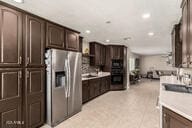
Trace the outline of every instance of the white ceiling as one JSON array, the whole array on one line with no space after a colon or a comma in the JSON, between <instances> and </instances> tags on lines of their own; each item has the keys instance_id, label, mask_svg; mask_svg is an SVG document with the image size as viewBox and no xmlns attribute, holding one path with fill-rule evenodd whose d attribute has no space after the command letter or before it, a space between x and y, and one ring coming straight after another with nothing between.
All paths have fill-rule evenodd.
<instances>
[{"instance_id":1,"label":"white ceiling","mask_svg":"<svg viewBox=\"0 0 192 128\"><path fill-rule=\"evenodd\" d=\"M166 53L171 51L171 38L170 34L173 25L178 22L181 16L181 11L180 6L181 0L23 0L26 1L22 4L15 3L11 0L0 0L9 3L40 16L76 30L80 31L82 36L84 36L86 41L98 41L104 43L106 39L110 39L110 43L119 44L123 44L129 46L132 52L140 54L159 54ZM147 19L142 19L142 14L147 12L151 13L151 18ZM147 34L152 31L156 34L150 38ZM122 39L126 37L131 37L132 39L126 42ZM92 34L86 34L84 30L90 30ZM105 21L111 21L111 24L106 24Z\"/></svg>"}]
</instances>

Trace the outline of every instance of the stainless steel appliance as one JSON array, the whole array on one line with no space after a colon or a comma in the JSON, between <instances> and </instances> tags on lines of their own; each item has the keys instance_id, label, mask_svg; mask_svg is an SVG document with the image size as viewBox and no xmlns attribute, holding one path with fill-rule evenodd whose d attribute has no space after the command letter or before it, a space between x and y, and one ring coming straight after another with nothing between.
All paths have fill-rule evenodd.
<instances>
[{"instance_id":1,"label":"stainless steel appliance","mask_svg":"<svg viewBox=\"0 0 192 128\"><path fill-rule=\"evenodd\" d=\"M114 85L123 85L123 81L124 77L123 78L124 73L123 60L121 59L114 59L112 60L111 73L111 84Z\"/></svg>"},{"instance_id":2,"label":"stainless steel appliance","mask_svg":"<svg viewBox=\"0 0 192 128\"><path fill-rule=\"evenodd\" d=\"M112 68L123 68L123 60L121 59L112 59Z\"/></svg>"},{"instance_id":3,"label":"stainless steel appliance","mask_svg":"<svg viewBox=\"0 0 192 128\"><path fill-rule=\"evenodd\" d=\"M82 105L82 89L81 68L81 53L72 52L61 50L51 49L46 52L47 76L47 124L52 125L50 126L55 126L64 120L81 111Z\"/></svg>"}]
</instances>

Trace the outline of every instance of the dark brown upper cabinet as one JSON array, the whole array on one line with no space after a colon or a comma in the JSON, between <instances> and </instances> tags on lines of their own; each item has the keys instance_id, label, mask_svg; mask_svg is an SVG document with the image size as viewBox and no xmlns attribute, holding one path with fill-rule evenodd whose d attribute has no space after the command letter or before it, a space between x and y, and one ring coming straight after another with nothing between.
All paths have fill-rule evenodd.
<instances>
[{"instance_id":1,"label":"dark brown upper cabinet","mask_svg":"<svg viewBox=\"0 0 192 128\"><path fill-rule=\"evenodd\" d=\"M188 64L189 58L189 53L188 44L189 46L188 36L189 32L188 31L188 9L189 11L188 4L188 0L184 0L186 1L183 1L182 6L182 65L183 67L187 67L190 65Z\"/></svg>"},{"instance_id":2,"label":"dark brown upper cabinet","mask_svg":"<svg viewBox=\"0 0 192 128\"><path fill-rule=\"evenodd\" d=\"M64 32L64 28L54 24L48 23L47 22L46 30L46 34L47 32L46 37L46 47L48 48L52 48L65 49L65 41L64 34L65 36Z\"/></svg>"},{"instance_id":3,"label":"dark brown upper cabinet","mask_svg":"<svg viewBox=\"0 0 192 128\"><path fill-rule=\"evenodd\" d=\"M181 20L182 24L182 66L184 67L188 67L192 68L192 7L191 9L192 4L191 0L183 0L181 5L182 11L182 22Z\"/></svg>"},{"instance_id":4,"label":"dark brown upper cabinet","mask_svg":"<svg viewBox=\"0 0 192 128\"><path fill-rule=\"evenodd\" d=\"M78 52L79 50L79 34L70 30L65 30L66 34L66 38L65 36L66 40L65 44L66 43L65 45L66 47L66 50L74 51Z\"/></svg>"},{"instance_id":5,"label":"dark brown upper cabinet","mask_svg":"<svg viewBox=\"0 0 192 128\"><path fill-rule=\"evenodd\" d=\"M173 61L172 65L175 67L180 67L182 63L182 42L180 36L180 34L181 24L178 24L174 25L174 27L172 31L172 63Z\"/></svg>"},{"instance_id":6,"label":"dark brown upper cabinet","mask_svg":"<svg viewBox=\"0 0 192 128\"><path fill-rule=\"evenodd\" d=\"M45 41L45 23L44 21L40 19L29 15L25 15L24 18L24 35L25 41L24 45L25 49L25 66L30 67L39 67L44 66L44 59Z\"/></svg>"},{"instance_id":7,"label":"dark brown upper cabinet","mask_svg":"<svg viewBox=\"0 0 192 128\"><path fill-rule=\"evenodd\" d=\"M21 66L22 62L22 13L19 12L9 8L0 5L0 67L17 67Z\"/></svg>"},{"instance_id":8,"label":"dark brown upper cabinet","mask_svg":"<svg viewBox=\"0 0 192 128\"><path fill-rule=\"evenodd\" d=\"M27 68L29 69L25 69L25 95L26 99L25 101L26 111L25 115L26 119L25 124L27 128L36 128L42 125L43 125L44 121L45 107L45 82L44 84L45 76L45 69L43 68Z\"/></svg>"},{"instance_id":9,"label":"dark brown upper cabinet","mask_svg":"<svg viewBox=\"0 0 192 128\"><path fill-rule=\"evenodd\" d=\"M83 37L79 37L79 52L81 52L82 54L83 50Z\"/></svg>"},{"instance_id":10,"label":"dark brown upper cabinet","mask_svg":"<svg viewBox=\"0 0 192 128\"><path fill-rule=\"evenodd\" d=\"M114 59L123 59L124 57L124 47L122 46L117 46L119 45L115 46L117 45L114 45L110 46L111 53L110 51L111 55L111 58Z\"/></svg>"},{"instance_id":11,"label":"dark brown upper cabinet","mask_svg":"<svg viewBox=\"0 0 192 128\"><path fill-rule=\"evenodd\" d=\"M106 50L105 46L99 43L95 42L90 42L89 47L90 45L90 54L93 55L90 60L90 65L97 66L104 66L105 64L106 54Z\"/></svg>"},{"instance_id":12,"label":"dark brown upper cabinet","mask_svg":"<svg viewBox=\"0 0 192 128\"><path fill-rule=\"evenodd\" d=\"M3 128L21 128L21 126L24 122L22 122L22 116L21 111L22 113L22 106L21 108L22 102L22 69L17 69L13 68L9 69L7 68L5 69L1 68L0 71L0 110L0 127ZM21 121L22 124L21 125L13 124L5 123L8 121Z\"/></svg>"}]
</instances>

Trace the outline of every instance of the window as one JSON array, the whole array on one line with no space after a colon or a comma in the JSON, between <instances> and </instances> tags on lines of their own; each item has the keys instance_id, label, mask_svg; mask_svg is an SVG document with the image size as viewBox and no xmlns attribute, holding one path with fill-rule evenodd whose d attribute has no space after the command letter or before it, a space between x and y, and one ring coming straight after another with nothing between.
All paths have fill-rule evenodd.
<instances>
[{"instance_id":1,"label":"window","mask_svg":"<svg viewBox=\"0 0 192 128\"><path fill-rule=\"evenodd\" d=\"M130 58L129 61L129 67L130 71L136 70L135 69L135 58Z\"/></svg>"}]
</instances>

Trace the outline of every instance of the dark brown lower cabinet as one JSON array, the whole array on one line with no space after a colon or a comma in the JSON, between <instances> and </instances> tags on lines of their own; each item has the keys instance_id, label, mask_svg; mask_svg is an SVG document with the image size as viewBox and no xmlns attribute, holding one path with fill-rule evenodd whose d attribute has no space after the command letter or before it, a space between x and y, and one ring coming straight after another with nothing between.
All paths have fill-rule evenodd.
<instances>
[{"instance_id":1,"label":"dark brown lower cabinet","mask_svg":"<svg viewBox=\"0 0 192 128\"><path fill-rule=\"evenodd\" d=\"M96 97L100 95L100 80L98 77L97 79L93 79L89 80L90 92L90 97L91 99Z\"/></svg>"},{"instance_id":2,"label":"dark brown lower cabinet","mask_svg":"<svg viewBox=\"0 0 192 128\"><path fill-rule=\"evenodd\" d=\"M110 90L110 77L105 77L101 78L101 94L102 94Z\"/></svg>"},{"instance_id":3,"label":"dark brown lower cabinet","mask_svg":"<svg viewBox=\"0 0 192 128\"><path fill-rule=\"evenodd\" d=\"M84 81L82 83L82 95L83 93L82 98L82 102L84 103L88 101L89 101L90 93L90 89L88 80Z\"/></svg>"},{"instance_id":4,"label":"dark brown lower cabinet","mask_svg":"<svg viewBox=\"0 0 192 128\"><path fill-rule=\"evenodd\" d=\"M21 127L23 124L21 111L22 107L21 108L22 102L22 90L21 92L22 86L22 69L0 69L0 128L21 128Z\"/></svg>"},{"instance_id":5,"label":"dark brown lower cabinet","mask_svg":"<svg viewBox=\"0 0 192 128\"><path fill-rule=\"evenodd\" d=\"M83 81L82 84L82 99L83 101L81 102L85 103L90 100L94 99L96 97L105 93L110 90L110 76L105 77L99 78Z\"/></svg>"},{"instance_id":6,"label":"dark brown lower cabinet","mask_svg":"<svg viewBox=\"0 0 192 128\"><path fill-rule=\"evenodd\" d=\"M163 128L192 128L192 122L176 113L166 108L163 108L163 118L162 116L163 120Z\"/></svg>"},{"instance_id":7,"label":"dark brown lower cabinet","mask_svg":"<svg viewBox=\"0 0 192 128\"><path fill-rule=\"evenodd\" d=\"M26 111L25 116L27 128L35 128L43 124L44 122L45 106L43 105L45 105L44 101L45 103L44 93L45 93L44 89L45 89L44 85L45 69L43 68L28 68L26 69L25 70L25 97L26 97L25 101Z\"/></svg>"}]
</instances>

